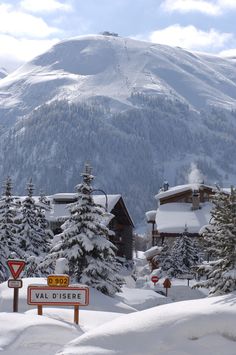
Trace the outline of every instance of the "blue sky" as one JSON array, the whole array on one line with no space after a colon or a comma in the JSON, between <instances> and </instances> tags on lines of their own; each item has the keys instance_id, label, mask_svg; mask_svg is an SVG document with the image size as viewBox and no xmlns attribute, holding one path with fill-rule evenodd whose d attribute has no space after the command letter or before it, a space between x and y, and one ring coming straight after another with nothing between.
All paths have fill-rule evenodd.
<instances>
[{"instance_id":1,"label":"blue sky","mask_svg":"<svg viewBox=\"0 0 236 355\"><path fill-rule=\"evenodd\" d=\"M236 15L236 0L63 0L6 0L0 2L0 65L11 71L24 62L49 49L52 45L61 40L80 35L98 33L106 30L115 32L122 36L135 38L157 43L167 44L173 46L180 46L187 49L216 53L222 55L236 55L236 29L234 23Z\"/></svg>"}]
</instances>

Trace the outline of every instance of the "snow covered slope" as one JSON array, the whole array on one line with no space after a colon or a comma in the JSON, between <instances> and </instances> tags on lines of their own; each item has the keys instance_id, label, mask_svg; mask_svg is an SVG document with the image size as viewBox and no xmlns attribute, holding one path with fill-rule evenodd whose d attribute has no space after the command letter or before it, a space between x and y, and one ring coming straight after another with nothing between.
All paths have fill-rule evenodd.
<instances>
[{"instance_id":1,"label":"snow covered slope","mask_svg":"<svg viewBox=\"0 0 236 355\"><path fill-rule=\"evenodd\" d=\"M7 72L4 68L0 68L0 79L6 78L5 77L9 74Z\"/></svg>"},{"instance_id":2,"label":"snow covered slope","mask_svg":"<svg viewBox=\"0 0 236 355\"><path fill-rule=\"evenodd\" d=\"M80 37L62 42L56 45L50 50L20 68L0 82L0 109L16 108L16 115L20 115L48 101L58 99L65 99L73 101L104 97L108 100L112 109L120 110L131 106L130 97L132 93L142 92L168 96L171 100L178 99L198 110L208 105L213 105L230 108L236 106L236 66L233 60L197 53L192 53L183 49L118 37L99 35Z\"/></svg>"},{"instance_id":3,"label":"snow covered slope","mask_svg":"<svg viewBox=\"0 0 236 355\"><path fill-rule=\"evenodd\" d=\"M103 354L110 355L141 355L145 354L152 355L200 355L208 355L212 354L217 355L235 355L236 323L236 311L235 294L199 300L186 301L165 305L149 309L144 311L123 316L105 324L81 336L66 346L64 350L56 353L62 355L89 355Z\"/></svg>"}]
</instances>

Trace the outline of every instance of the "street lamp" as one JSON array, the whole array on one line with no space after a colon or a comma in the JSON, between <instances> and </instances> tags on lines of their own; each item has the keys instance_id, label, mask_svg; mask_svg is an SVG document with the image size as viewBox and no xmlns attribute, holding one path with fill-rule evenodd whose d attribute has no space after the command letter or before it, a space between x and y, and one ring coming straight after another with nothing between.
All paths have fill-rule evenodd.
<instances>
[{"instance_id":1,"label":"street lamp","mask_svg":"<svg viewBox=\"0 0 236 355\"><path fill-rule=\"evenodd\" d=\"M105 211L108 212L108 199L107 195L104 190L100 189L93 189L91 192L91 193L96 192L102 192L104 194L105 198Z\"/></svg>"}]
</instances>

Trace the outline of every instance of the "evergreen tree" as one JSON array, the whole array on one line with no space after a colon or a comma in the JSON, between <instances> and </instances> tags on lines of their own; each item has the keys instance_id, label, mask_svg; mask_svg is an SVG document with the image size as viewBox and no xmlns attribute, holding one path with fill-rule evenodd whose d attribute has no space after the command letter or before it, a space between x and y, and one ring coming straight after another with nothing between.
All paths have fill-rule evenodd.
<instances>
[{"instance_id":1,"label":"evergreen tree","mask_svg":"<svg viewBox=\"0 0 236 355\"><path fill-rule=\"evenodd\" d=\"M69 206L70 218L66 221L62 227L63 231L60 235L57 235L55 244L50 253L46 258L44 264L49 266L59 258L63 257L68 260L69 270L69 274L74 280L91 286L99 290L103 293L111 296L120 291L123 281L118 274L120 267L116 260L115 253L116 248L108 239L110 231L104 224L104 209L95 204L91 194L92 190L91 183L93 179L90 166L86 166L85 172L82 174L83 178L83 182L76 186L78 197L77 201Z\"/></svg>"},{"instance_id":2,"label":"evergreen tree","mask_svg":"<svg viewBox=\"0 0 236 355\"><path fill-rule=\"evenodd\" d=\"M172 251L172 257L175 267L175 271L176 275L181 275L187 273L191 273L191 268L195 266L199 263L199 250L193 238L189 236L188 230L186 225L185 229L182 235L179 237L177 239L173 246Z\"/></svg>"},{"instance_id":3,"label":"evergreen tree","mask_svg":"<svg viewBox=\"0 0 236 355\"><path fill-rule=\"evenodd\" d=\"M41 238L45 241L47 245L47 250L45 251L49 251L48 248L50 244L51 246L51 241L53 238L53 233L49 226L49 223L47 219L46 218L45 212L50 210L50 202L45 195L41 193L37 204L36 207L38 221L39 229L41 236Z\"/></svg>"},{"instance_id":4,"label":"evergreen tree","mask_svg":"<svg viewBox=\"0 0 236 355\"><path fill-rule=\"evenodd\" d=\"M236 192L234 188L231 188L231 193L228 195L222 191L218 192L213 200L214 207L212 211L212 218L210 222L211 228L208 228L204 234L204 238L206 242L207 250L210 255L212 260L208 263L203 264L199 268L206 277L206 280L200 282L194 287L204 287L209 288L209 295L219 295L231 292L236 289L236 209Z\"/></svg>"},{"instance_id":5,"label":"evergreen tree","mask_svg":"<svg viewBox=\"0 0 236 355\"><path fill-rule=\"evenodd\" d=\"M162 246L162 250L160 256L159 255L159 260L161 271L168 275L169 277L173 276L173 272L172 272L174 268L173 261L171 255L171 249L167 243L165 241Z\"/></svg>"},{"instance_id":6,"label":"evergreen tree","mask_svg":"<svg viewBox=\"0 0 236 355\"><path fill-rule=\"evenodd\" d=\"M180 275L187 274L191 273L191 268L195 266L199 263L199 249L196 243L193 238L189 236L188 230L186 225L185 229L181 236L177 237L173 244L172 248L170 249L167 244L164 244L161 256L161 266L162 270L166 272L168 276L173 277L177 277Z\"/></svg>"},{"instance_id":7,"label":"evergreen tree","mask_svg":"<svg viewBox=\"0 0 236 355\"><path fill-rule=\"evenodd\" d=\"M40 276L40 272L38 266L41 261L49 249L49 239L47 233L45 233L46 224L42 225L43 223L43 219L42 212L39 212L39 208L37 207L34 199L33 198L33 193L34 187L31 179L27 186L27 194L26 198L22 201L22 217L20 225L21 247L24 253L24 257L27 262L26 266L25 271L26 276Z\"/></svg>"},{"instance_id":8,"label":"evergreen tree","mask_svg":"<svg viewBox=\"0 0 236 355\"><path fill-rule=\"evenodd\" d=\"M7 259L12 255L18 257L22 257L21 252L19 246L19 240L17 232L19 228L15 222L15 217L17 212L16 209L16 205L12 196L12 182L10 177L8 177L4 185L4 191L2 196L0 200L0 282L5 281L8 275L8 269L6 265Z\"/></svg>"}]
</instances>

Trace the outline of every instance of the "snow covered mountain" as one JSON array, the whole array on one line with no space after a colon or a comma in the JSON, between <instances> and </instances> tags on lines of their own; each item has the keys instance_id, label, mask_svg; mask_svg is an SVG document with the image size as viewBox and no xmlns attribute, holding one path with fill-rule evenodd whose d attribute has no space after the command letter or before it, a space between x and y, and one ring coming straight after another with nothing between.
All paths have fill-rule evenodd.
<instances>
[{"instance_id":1,"label":"snow covered mountain","mask_svg":"<svg viewBox=\"0 0 236 355\"><path fill-rule=\"evenodd\" d=\"M17 116L28 112L43 103L57 99L66 99L74 102L88 99L105 97L109 103L110 107L117 110L126 109L132 106L130 99L131 95L140 92L153 95L164 95L173 100L179 100L193 108L199 110L210 105L229 108L236 108L236 64L234 60L220 58L215 56L197 53L192 53L181 48L172 48L168 46L149 43L120 37L98 35L96 36L84 36L62 42L56 45L49 51L41 55L17 70L0 83L0 108L5 110L11 108Z\"/></svg>"},{"instance_id":2,"label":"snow covered mountain","mask_svg":"<svg viewBox=\"0 0 236 355\"><path fill-rule=\"evenodd\" d=\"M234 60L201 53L192 53L181 48L177 48L113 36L96 35L80 37L62 42L56 45L49 51L37 57L0 81L0 172L1 176L11 175L15 183L16 193L23 193L27 179L32 177L38 188L49 194L66 191L72 191L79 179L84 161L89 160L94 167L96 177L96 186L104 189L110 193L119 193L123 194L134 215L140 218L146 209L153 208L155 204L153 197L158 191L163 179L168 179L171 184L185 182L190 163L195 162L202 171L208 182L218 182L228 185L235 182L236 172L235 162L236 154L236 64Z\"/></svg>"},{"instance_id":3,"label":"snow covered mountain","mask_svg":"<svg viewBox=\"0 0 236 355\"><path fill-rule=\"evenodd\" d=\"M4 69L6 68L0 68L0 79L1 79L5 78L8 74L6 70Z\"/></svg>"}]
</instances>

